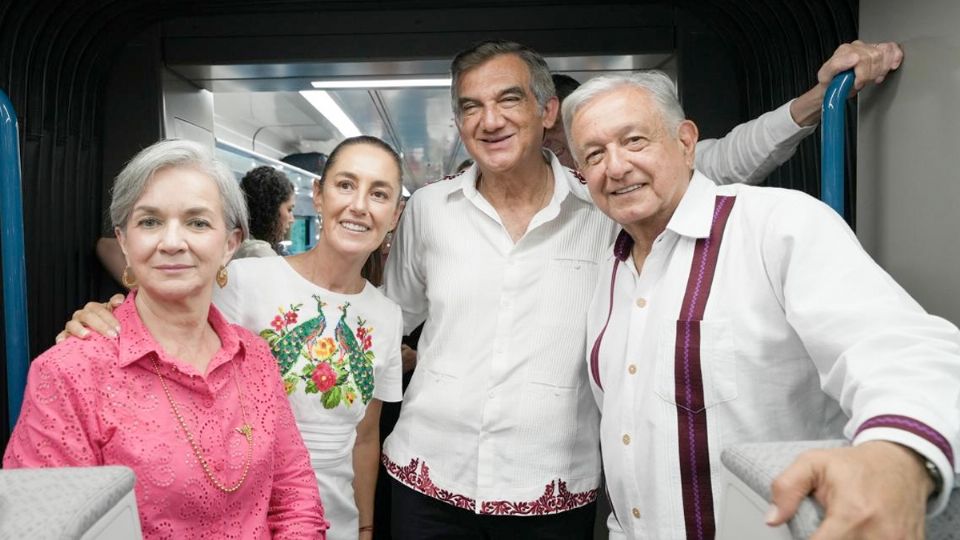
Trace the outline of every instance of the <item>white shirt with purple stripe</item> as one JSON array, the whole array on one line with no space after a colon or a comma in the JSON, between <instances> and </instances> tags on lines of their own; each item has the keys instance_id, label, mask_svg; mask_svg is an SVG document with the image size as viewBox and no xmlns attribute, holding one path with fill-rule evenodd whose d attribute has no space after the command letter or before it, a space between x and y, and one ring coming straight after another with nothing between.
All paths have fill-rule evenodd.
<instances>
[{"instance_id":1,"label":"white shirt with purple stripe","mask_svg":"<svg viewBox=\"0 0 960 540\"><path fill-rule=\"evenodd\" d=\"M698 171L664 232L656 240L639 276L629 254L630 240L624 234L617 243L622 258L612 253L602 269L588 318L588 365L593 392L601 410L601 442L604 468L614 512L609 521L613 538L713 538L714 511L719 505L720 454L725 446L747 442L847 438L855 444L880 439L903 443L936 464L945 480L943 494L929 506L933 513L942 509L955 480L954 452L960 437L960 331L949 322L928 314L865 253L846 224L828 207L801 192L739 185L717 187ZM728 221L712 239L722 200L730 204ZM690 316L697 302L701 315Z\"/></svg>"}]
</instances>

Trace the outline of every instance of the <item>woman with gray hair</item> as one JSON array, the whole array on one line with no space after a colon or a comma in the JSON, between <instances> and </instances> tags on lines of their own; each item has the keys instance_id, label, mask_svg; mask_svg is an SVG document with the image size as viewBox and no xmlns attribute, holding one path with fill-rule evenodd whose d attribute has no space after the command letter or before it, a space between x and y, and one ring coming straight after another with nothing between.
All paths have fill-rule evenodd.
<instances>
[{"instance_id":1,"label":"woman with gray hair","mask_svg":"<svg viewBox=\"0 0 960 540\"><path fill-rule=\"evenodd\" d=\"M221 536L237 530L256 538L281 537L324 538L327 526L310 463L269 348L255 334L229 323L211 303L214 283L223 288L229 279L225 266L246 234L247 211L240 190L231 173L198 143L174 140L158 142L137 154L115 180L110 215L127 263L122 280L132 290L114 314L125 330L120 336L65 340L42 354L31 366L23 408L4 457L4 468L121 465L134 469L140 518L145 537Z\"/></svg>"}]
</instances>

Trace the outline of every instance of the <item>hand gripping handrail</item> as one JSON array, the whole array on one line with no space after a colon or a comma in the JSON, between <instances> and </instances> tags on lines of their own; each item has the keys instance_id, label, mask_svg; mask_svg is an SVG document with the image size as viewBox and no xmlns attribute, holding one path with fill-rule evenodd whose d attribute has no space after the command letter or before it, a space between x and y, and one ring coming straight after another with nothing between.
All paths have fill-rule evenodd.
<instances>
[{"instance_id":1,"label":"hand gripping handrail","mask_svg":"<svg viewBox=\"0 0 960 540\"><path fill-rule=\"evenodd\" d=\"M11 431L18 418L29 366L26 291L26 280L20 159L17 118L12 104L4 92L0 89L0 257L2 261L2 284L3 288L8 412Z\"/></svg>"},{"instance_id":2,"label":"hand gripping handrail","mask_svg":"<svg viewBox=\"0 0 960 540\"><path fill-rule=\"evenodd\" d=\"M837 75L830 84L825 95L822 108L821 157L821 199L845 218L844 203L845 184L844 180L845 108L846 101L854 81L854 74L851 69Z\"/></svg>"}]
</instances>

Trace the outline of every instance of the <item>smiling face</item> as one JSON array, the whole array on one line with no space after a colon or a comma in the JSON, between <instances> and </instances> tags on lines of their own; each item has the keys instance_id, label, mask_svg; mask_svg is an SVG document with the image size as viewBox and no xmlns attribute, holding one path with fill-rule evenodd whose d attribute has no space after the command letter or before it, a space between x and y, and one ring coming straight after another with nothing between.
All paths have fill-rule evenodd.
<instances>
[{"instance_id":1,"label":"smiling face","mask_svg":"<svg viewBox=\"0 0 960 540\"><path fill-rule=\"evenodd\" d=\"M482 171L493 173L504 173L538 159L545 129L553 126L557 113L558 103L555 97L549 100L544 110L540 111L536 98L532 90L529 69L522 59L514 54L501 54L463 73L459 81L459 129L461 138L470 155L477 161Z\"/></svg>"},{"instance_id":2,"label":"smiling face","mask_svg":"<svg viewBox=\"0 0 960 540\"><path fill-rule=\"evenodd\" d=\"M369 144L359 143L339 149L336 160L324 171L323 184L314 184L314 203L321 215L323 224L320 239L321 249L362 262L381 245L387 233L395 227L400 214L399 200L402 190L400 179L401 173L393 156L381 148Z\"/></svg>"},{"instance_id":3,"label":"smiling face","mask_svg":"<svg viewBox=\"0 0 960 540\"><path fill-rule=\"evenodd\" d=\"M693 172L694 150L698 134L696 126L688 120L681 121L674 134L664 123L661 112L647 91L636 87L621 86L595 96L579 108L571 124L572 148L593 199L602 211L620 224L637 240L639 233L647 236L658 234L665 227L685 192Z\"/></svg>"},{"instance_id":4,"label":"smiling face","mask_svg":"<svg viewBox=\"0 0 960 540\"><path fill-rule=\"evenodd\" d=\"M144 191L135 204L124 228L117 228L117 236L126 259L141 291L154 300L175 302L211 294L215 276L221 265L227 265L239 243L241 231L227 229L220 193L214 180L199 170L188 167L168 167L157 171L148 182Z\"/></svg>"}]
</instances>

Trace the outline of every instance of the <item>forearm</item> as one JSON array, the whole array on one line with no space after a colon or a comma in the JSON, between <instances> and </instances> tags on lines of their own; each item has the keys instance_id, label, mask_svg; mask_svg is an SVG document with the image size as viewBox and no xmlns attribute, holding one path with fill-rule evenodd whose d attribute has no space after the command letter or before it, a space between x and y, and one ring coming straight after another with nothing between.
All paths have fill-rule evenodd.
<instances>
[{"instance_id":1,"label":"forearm","mask_svg":"<svg viewBox=\"0 0 960 540\"><path fill-rule=\"evenodd\" d=\"M827 88L819 83L809 90L795 99L790 104L790 113L792 118L797 125L804 127L808 127L817 125L821 117L823 99Z\"/></svg>"},{"instance_id":2,"label":"forearm","mask_svg":"<svg viewBox=\"0 0 960 540\"><path fill-rule=\"evenodd\" d=\"M772 171L791 157L802 140L812 132L813 128L799 125L791 115L795 101L766 113L755 119L735 127L722 139L708 139L700 141L696 148L696 168L718 184L744 183L753 184L759 183Z\"/></svg>"},{"instance_id":3,"label":"forearm","mask_svg":"<svg viewBox=\"0 0 960 540\"><path fill-rule=\"evenodd\" d=\"M374 498L379 467L380 449L378 437L373 438L362 442L358 440L354 447L353 454L353 463L355 475L353 481L355 501L358 509L359 525L362 529L366 527L372 527L368 530L362 530L360 538L372 538L372 528L374 517Z\"/></svg>"}]
</instances>

